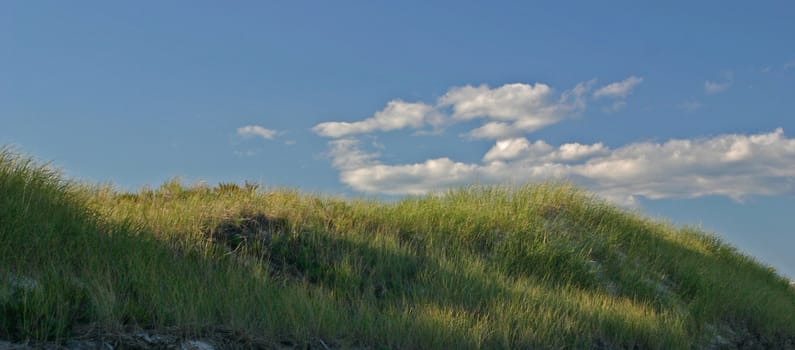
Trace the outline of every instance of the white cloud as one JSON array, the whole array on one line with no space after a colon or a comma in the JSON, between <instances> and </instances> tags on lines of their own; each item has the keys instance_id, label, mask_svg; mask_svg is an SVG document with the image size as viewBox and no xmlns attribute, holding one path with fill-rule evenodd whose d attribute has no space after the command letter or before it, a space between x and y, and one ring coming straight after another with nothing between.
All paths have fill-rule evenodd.
<instances>
[{"instance_id":1,"label":"white cloud","mask_svg":"<svg viewBox=\"0 0 795 350\"><path fill-rule=\"evenodd\" d=\"M577 143L568 143L560 146L558 151L553 159L558 159L566 161L572 160L576 160L595 155L606 153L608 150L602 143L598 143L590 145L585 145Z\"/></svg>"},{"instance_id":2,"label":"white cloud","mask_svg":"<svg viewBox=\"0 0 795 350\"><path fill-rule=\"evenodd\" d=\"M433 190L475 182L477 178L478 166L473 164L468 164L452 161L448 158L429 159L422 163L403 165L376 165L342 171L340 175L341 181L360 191L374 193L381 193L394 195L407 194L417 195L426 193Z\"/></svg>"},{"instance_id":3,"label":"white cloud","mask_svg":"<svg viewBox=\"0 0 795 350\"><path fill-rule=\"evenodd\" d=\"M279 131L268 129L261 126L255 125L247 125L249 126L244 126L237 129L237 134L242 137L259 137L270 140L277 136L279 133Z\"/></svg>"},{"instance_id":4,"label":"white cloud","mask_svg":"<svg viewBox=\"0 0 795 350\"><path fill-rule=\"evenodd\" d=\"M704 86L705 92L708 94L714 94L722 92L730 88L733 84L733 72L728 71L723 74L723 81L717 82L719 81L708 81L710 80L705 81Z\"/></svg>"},{"instance_id":5,"label":"white cloud","mask_svg":"<svg viewBox=\"0 0 795 350\"><path fill-rule=\"evenodd\" d=\"M643 81L642 77L631 76L622 81L609 84L598 89L593 93L593 97L597 99L604 98L617 98L624 99L630 95L635 87Z\"/></svg>"},{"instance_id":6,"label":"white cloud","mask_svg":"<svg viewBox=\"0 0 795 350\"><path fill-rule=\"evenodd\" d=\"M439 99L439 106L451 106L453 112L451 116L454 120L469 120L479 118L484 118L488 121L480 127L470 131L467 136L475 138L499 139L529 133L564 119L584 110L585 104L583 96L591 86L592 82L579 83L574 89L562 92L557 99L553 90L545 84L537 83L535 85L518 83L508 84L495 88L491 88L486 85L457 87L451 89L444 96Z\"/></svg>"},{"instance_id":7,"label":"white cloud","mask_svg":"<svg viewBox=\"0 0 795 350\"><path fill-rule=\"evenodd\" d=\"M410 103L399 100L394 100L389 102L383 110L376 112L374 116L363 121L351 122L327 122L316 125L312 130L319 135L327 137L337 138L356 134L367 133L375 131L388 131L409 128L420 128L426 123L426 119L434 118L433 107L423 103Z\"/></svg>"},{"instance_id":8,"label":"white cloud","mask_svg":"<svg viewBox=\"0 0 795 350\"><path fill-rule=\"evenodd\" d=\"M739 200L748 195L774 195L795 192L795 139L784 138L781 128L772 133L752 135L725 135L703 140L672 140L662 144L644 143L632 144L616 150L606 157L593 159L577 168L576 173L592 182L597 191L620 196L641 196L653 199L677 197L688 198L712 195L726 196Z\"/></svg>"},{"instance_id":9,"label":"white cloud","mask_svg":"<svg viewBox=\"0 0 795 350\"><path fill-rule=\"evenodd\" d=\"M784 70L788 71L795 68L795 60L791 60L793 61L788 62L785 64L784 65Z\"/></svg>"},{"instance_id":10,"label":"white cloud","mask_svg":"<svg viewBox=\"0 0 795 350\"><path fill-rule=\"evenodd\" d=\"M633 91L636 86L643 82L644 79L641 77L631 76L622 81L611 83L596 90L591 96L595 99L602 99L607 98L615 100L609 105L601 108L604 113L614 113L622 110L627 106L626 99Z\"/></svg>"},{"instance_id":11,"label":"white cloud","mask_svg":"<svg viewBox=\"0 0 795 350\"><path fill-rule=\"evenodd\" d=\"M341 181L358 191L398 195L403 194L419 194L459 185L475 183L511 183L546 180L552 178L573 180L608 198L625 204L633 202L637 196L653 199L666 198L687 198L711 195L727 196L738 200L750 195L770 195L795 193L795 139L785 137L781 128L773 132L753 135L720 135L712 138L671 140L663 143L643 142L626 145L612 150L599 143L588 145L570 143L555 147L540 141L532 143L523 138L500 140L483 156L483 163L461 163L442 157L414 164L386 165L375 162L375 155L365 153L364 160L352 162L345 159L361 159L358 149L344 148L346 152L338 152L334 162L340 173Z\"/></svg>"},{"instance_id":12,"label":"white cloud","mask_svg":"<svg viewBox=\"0 0 795 350\"><path fill-rule=\"evenodd\" d=\"M470 131L467 135L473 138L480 138L495 139L505 137L513 134L520 131L519 129L514 127L512 123L498 122L490 122Z\"/></svg>"},{"instance_id":13,"label":"white cloud","mask_svg":"<svg viewBox=\"0 0 795 350\"><path fill-rule=\"evenodd\" d=\"M503 160L509 160L514 159L520 156L537 155L544 155L549 153L552 151L552 147L543 141L537 141L531 144L526 138L514 138L497 141L496 144L483 156L483 161L488 162Z\"/></svg>"},{"instance_id":14,"label":"white cloud","mask_svg":"<svg viewBox=\"0 0 795 350\"><path fill-rule=\"evenodd\" d=\"M584 96L593 85L593 81L578 84L573 88L557 95L549 86L539 83L534 84L513 83L490 89L488 85L453 87L433 105L422 103L409 103L398 100L389 102L385 109L376 113L372 118L354 122L327 122L316 125L312 130L317 134L322 136L336 138L377 131L388 131L409 128L418 129L430 124L435 129L432 133L438 133L441 125L476 119L484 119L484 124L465 134L473 138L482 138L497 139L529 133L577 114L586 108ZM427 134L427 131L419 131L414 134ZM446 112L448 107L452 113Z\"/></svg>"},{"instance_id":15,"label":"white cloud","mask_svg":"<svg viewBox=\"0 0 795 350\"><path fill-rule=\"evenodd\" d=\"M601 143L583 144L574 142L553 146L541 140L530 141L522 135L585 111L587 97L612 99L610 110L624 108L625 100L644 79L632 76L622 81L606 85L591 94L594 81L583 82L558 94L546 84L508 84L493 88L486 85L453 87L434 104L412 103L395 100L369 119L353 122L329 122L316 125L313 129L316 134L337 139L329 142L329 156L343 183L358 191L395 195L420 194L466 184L514 183L559 179L575 181L609 199L624 204L631 204L638 198L685 198L712 195L727 196L738 200L750 195L795 194L795 139L785 137L782 129L755 135L721 135L709 138L671 140L663 143L639 142L612 149ZM380 154L361 150L362 142L349 136L365 133L432 126L437 133L439 126L480 119L483 123L465 134L470 137L497 140L479 162L467 163L441 157L410 164L384 164L379 160ZM733 82L732 72L725 72L721 82L705 82L706 93L716 93L729 88ZM276 133L254 133L255 125L239 129L239 133L272 138ZM686 102L678 107L690 111L702 108L699 102ZM372 148L383 149L373 138Z\"/></svg>"},{"instance_id":16,"label":"white cloud","mask_svg":"<svg viewBox=\"0 0 795 350\"><path fill-rule=\"evenodd\" d=\"M545 162L563 162L576 160L595 155L606 153L608 149L601 143L590 145L585 145L577 143L568 143L556 148L541 140L531 143L525 138L513 138L497 141L495 144L483 157L484 162L504 161L521 159L526 161Z\"/></svg>"},{"instance_id":17,"label":"white cloud","mask_svg":"<svg viewBox=\"0 0 795 350\"><path fill-rule=\"evenodd\" d=\"M466 120L481 117L487 117L492 119L510 121L526 118L533 118L544 119L550 114L548 101L553 92L549 86L539 83L535 85L516 83L508 84L493 89L484 84L477 87L469 86L452 88L438 101L442 105L449 105L453 107L453 118Z\"/></svg>"},{"instance_id":18,"label":"white cloud","mask_svg":"<svg viewBox=\"0 0 795 350\"><path fill-rule=\"evenodd\" d=\"M380 154L376 153L368 153L359 149L360 141L353 139L347 138L335 140L329 142L330 149L328 153L332 160L332 164L335 168L344 170L349 169L353 169L377 165L380 163L376 160Z\"/></svg>"}]
</instances>

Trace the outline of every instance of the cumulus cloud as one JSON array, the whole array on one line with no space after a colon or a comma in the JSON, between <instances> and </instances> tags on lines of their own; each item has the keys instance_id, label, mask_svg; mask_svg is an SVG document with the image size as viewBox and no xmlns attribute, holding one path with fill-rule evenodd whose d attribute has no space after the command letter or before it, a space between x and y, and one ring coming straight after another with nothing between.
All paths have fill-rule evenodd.
<instances>
[{"instance_id":1,"label":"cumulus cloud","mask_svg":"<svg viewBox=\"0 0 795 350\"><path fill-rule=\"evenodd\" d=\"M453 87L433 105L422 103L409 103L398 100L389 102L385 109L376 113L373 117L361 121L351 122L327 122L316 125L312 130L317 134L326 137L337 138L377 131L388 131L409 128L417 129L430 125L437 128L441 125L477 119L483 119L485 123L465 134L473 138L497 139L529 133L581 112L585 107L584 96L593 84L593 81L578 84L573 88L558 94L549 86L541 83L532 84L514 83L492 88L487 85Z\"/></svg>"},{"instance_id":2,"label":"cumulus cloud","mask_svg":"<svg viewBox=\"0 0 795 350\"><path fill-rule=\"evenodd\" d=\"M531 143L525 138L514 138L497 141L493 147L485 154L482 160L486 162L518 160L541 162L563 162L576 160L595 155L607 153L607 149L602 143L598 143L590 145L585 145L578 143L570 143L564 144L556 148L541 140Z\"/></svg>"},{"instance_id":3,"label":"cumulus cloud","mask_svg":"<svg viewBox=\"0 0 795 350\"><path fill-rule=\"evenodd\" d=\"M422 103L411 103L398 100L394 100L389 102L383 110L376 112L374 116L363 121L351 122L327 122L316 125L312 130L319 135L327 137L336 138L357 134L373 132L374 131L388 131L409 128L418 128L423 126L429 118L433 118L433 106Z\"/></svg>"},{"instance_id":4,"label":"cumulus cloud","mask_svg":"<svg viewBox=\"0 0 795 350\"><path fill-rule=\"evenodd\" d=\"M630 95L635 87L643 81L642 77L631 76L622 81L609 84L598 89L593 93L593 97L597 99L604 98L616 98L625 99Z\"/></svg>"},{"instance_id":5,"label":"cumulus cloud","mask_svg":"<svg viewBox=\"0 0 795 350\"><path fill-rule=\"evenodd\" d=\"M547 85L539 83L535 85L517 83L508 84L493 89L486 85L457 87L452 89L438 101L443 105L450 105L453 109L453 118L466 120L481 117L486 117L499 120L515 120L529 117L542 119L548 115L549 105L548 100L553 90Z\"/></svg>"},{"instance_id":6,"label":"cumulus cloud","mask_svg":"<svg viewBox=\"0 0 795 350\"><path fill-rule=\"evenodd\" d=\"M249 126L244 126L237 129L237 134L242 137L260 137L266 139L271 140L279 134L279 132L275 130L268 129L258 125L247 125Z\"/></svg>"},{"instance_id":7,"label":"cumulus cloud","mask_svg":"<svg viewBox=\"0 0 795 350\"><path fill-rule=\"evenodd\" d=\"M552 160L560 160L565 161L576 160L596 155L607 153L608 149L600 142L595 144L587 145L576 143L569 143L561 145L556 153L553 154Z\"/></svg>"},{"instance_id":8,"label":"cumulus cloud","mask_svg":"<svg viewBox=\"0 0 795 350\"><path fill-rule=\"evenodd\" d=\"M708 81L710 80L705 81L704 86L705 92L708 94L716 94L725 91L733 85L733 72L729 71L723 74L723 81Z\"/></svg>"},{"instance_id":9,"label":"cumulus cloud","mask_svg":"<svg viewBox=\"0 0 795 350\"><path fill-rule=\"evenodd\" d=\"M586 107L583 96L593 83L591 81L579 84L572 89L563 92L556 98L553 90L548 85L537 83L535 85L518 83L508 84L495 88L491 88L487 85L458 87L451 89L439 99L439 106L450 106L453 112L451 116L454 120L467 120L482 118L488 120L483 125L469 132L467 136L474 138L498 139L532 132L580 112Z\"/></svg>"},{"instance_id":10,"label":"cumulus cloud","mask_svg":"<svg viewBox=\"0 0 795 350\"><path fill-rule=\"evenodd\" d=\"M497 141L495 145L483 156L483 161L488 162L504 160L511 160L521 156L526 157L530 155L544 155L550 153L553 147L542 141L537 141L531 144L526 138L514 138Z\"/></svg>"},{"instance_id":11,"label":"cumulus cloud","mask_svg":"<svg viewBox=\"0 0 795 350\"><path fill-rule=\"evenodd\" d=\"M609 156L593 159L578 168L577 174L593 182L598 191L623 196L641 196L652 199L667 198L688 198L712 195L726 196L738 200L750 195L774 195L795 192L795 139L783 137L783 130L779 128L771 133L751 135L723 135L708 139L692 140L672 140L662 144L648 143L632 144L613 151Z\"/></svg>"},{"instance_id":12,"label":"cumulus cloud","mask_svg":"<svg viewBox=\"0 0 795 350\"><path fill-rule=\"evenodd\" d=\"M379 165L345 170L341 172L340 177L341 181L360 191L372 193L381 193L393 195L409 194L414 195L423 194L434 190L475 182L479 168L477 165L451 161L448 157L428 160L422 163L403 165Z\"/></svg>"},{"instance_id":13,"label":"cumulus cloud","mask_svg":"<svg viewBox=\"0 0 795 350\"><path fill-rule=\"evenodd\" d=\"M795 139L785 137L781 128L772 132L750 135L731 134L699 139L675 139L662 143L644 142L629 144L612 150L600 143L589 145L570 143L555 147L542 141L531 142L524 138L501 139L485 154L481 163L464 163L445 158L438 158L412 164L387 165L375 162L373 155L368 155L364 161L352 162L343 160L362 158L357 148L342 148L334 162L340 171L341 181L358 191L396 195L425 193L459 185L474 183L511 183L552 179L566 179L575 181L609 199L626 204L631 203L639 196L652 199L669 198L688 198L712 195L726 196L738 200L750 195L774 195L795 192Z\"/></svg>"},{"instance_id":14,"label":"cumulus cloud","mask_svg":"<svg viewBox=\"0 0 795 350\"><path fill-rule=\"evenodd\" d=\"M738 200L751 195L795 194L795 139L785 137L782 129L760 134L731 134L695 139L676 139L665 142L641 142L610 148L601 143L583 144L574 142L552 145L542 140L529 141L524 135L585 111L587 98L608 100L611 111L623 108L626 99L644 78L632 76L624 80L606 85L592 92L594 81L583 82L558 94L549 85L516 83L493 87L486 85L453 87L432 104L390 101L384 109L362 121L321 123L312 128L316 134L330 138L328 155L340 175L340 181L357 191L395 195L422 194L464 184L517 183L555 179L567 179L578 183L613 201L631 205L637 198L686 198L712 195L725 196ZM385 164L379 160L380 154L363 150L363 144L353 136L372 132L431 127L481 120L480 125L464 134L469 137L496 140L478 162L459 162L444 156L408 164ZM706 93L716 93L729 88L733 82L732 72L726 72L721 82L705 81ZM273 138L277 132L255 126L239 128L238 134ZM687 102L678 107L690 111L702 108L699 102ZM373 141L372 148L383 149L383 145Z\"/></svg>"}]
</instances>

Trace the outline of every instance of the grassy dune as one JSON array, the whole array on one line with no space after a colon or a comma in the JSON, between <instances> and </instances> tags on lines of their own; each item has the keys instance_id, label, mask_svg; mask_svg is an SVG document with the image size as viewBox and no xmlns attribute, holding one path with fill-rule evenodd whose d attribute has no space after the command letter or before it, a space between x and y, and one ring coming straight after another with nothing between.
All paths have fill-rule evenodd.
<instances>
[{"instance_id":1,"label":"grassy dune","mask_svg":"<svg viewBox=\"0 0 795 350\"><path fill-rule=\"evenodd\" d=\"M134 193L118 193L111 188L76 184L28 158L0 149L0 339L15 341L63 341L87 329L111 333L133 328L195 335L234 334L238 342L226 346L320 348L610 348L683 349L738 345L742 337L780 345L795 339L795 291L776 273L713 236L691 227L680 228L614 207L571 185L550 183L511 187L490 186L462 188L438 195L396 201L347 200L283 189L260 189L252 185L185 186L176 181Z\"/></svg>"}]
</instances>

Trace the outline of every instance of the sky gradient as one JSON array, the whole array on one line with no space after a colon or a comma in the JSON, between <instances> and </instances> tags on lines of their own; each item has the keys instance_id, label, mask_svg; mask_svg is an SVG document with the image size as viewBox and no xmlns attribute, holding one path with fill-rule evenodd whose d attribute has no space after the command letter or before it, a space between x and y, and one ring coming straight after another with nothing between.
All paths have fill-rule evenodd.
<instances>
[{"instance_id":1,"label":"sky gradient","mask_svg":"<svg viewBox=\"0 0 795 350\"><path fill-rule=\"evenodd\" d=\"M795 278L795 127L795 5L791 2L667 2L663 4L524 2L291 2L287 3L186 1L111 3L107 2L5 1L0 4L0 143L59 166L67 176L133 190L177 177L187 183L245 181L345 196L377 196L389 199L469 184L513 184L550 179L570 180L618 204L678 224L701 225L789 277Z\"/></svg>"}]
</instances>

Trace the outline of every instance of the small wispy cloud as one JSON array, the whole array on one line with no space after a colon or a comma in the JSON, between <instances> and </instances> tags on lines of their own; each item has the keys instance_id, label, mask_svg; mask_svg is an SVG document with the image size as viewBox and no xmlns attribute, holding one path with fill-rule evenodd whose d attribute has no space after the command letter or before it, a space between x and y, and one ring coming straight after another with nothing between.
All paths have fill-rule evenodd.
<instances>
[{"instance_id":1,"label":"small wispy cloud","mask_svg":"<svg viewBox=\"0 0 795 350\"><path fill-rule=\"evenodd\" d=\"M728 71L723 74L723 81L712 81L708 80L704 82L705 93L710 94L716 94L724 91L730 88L733 84L734 80L732 71Z\"/></svg>"},{"instance_id":2,"label":"small wispy cloud","mask_svg":"<svg viewBox=\"0 0 795 350\"><path fill-rule=\"evenodd\" d=\"M237 150L233 151L234 154L239 157L251 157L256 155L257 153L258 152L252 149L247 149L249 150Z\"/></svg>"},{"instance_id":3,"label":"small wispy cloud","mask_svg":"<svg viewBox=\"0 0 795 350\"><path fill-rule=\"evenodd\" d=\"M791 70L795 69L795 60L791 60L793 61L788 62L785 64L784 65L784 70L788 71Z\"/></svg>"},{"instance_id":4,"label":"small wispy cloud","mask_svg":"<svg viewBox=\"0 0 795 350\"><path fill-rule=\"evenodd\" d=\"M688 101L678 105L677 108L688 112L692 112L697 110L703 107L703 104L699 102L695 101Z\"/></svg>"},{"instance_id":5,"label":"small wispy cloud","mask_svg":"<svg viewBox=\"0 0 795 350\"><path fill-rule=\"evenodd\" d=\"M598 89L593 93L593 97L597 99L604 98L619 98L623 99L630 95L635 87L644 81L643 77L630 76L630 77L622 81L612 83Z\"/></svg>"},{"instance_id":6,"label":"small wispy cloud","mask_svg":"<svg viewBox=\"0 0 795 350\"><path fill-rule=\"evenodd\" d=\"M622 110L626 107L627 102L623 100L619 100L608 106L602 108L603 112L608 113L614 113L618 112Z\"/></svg>"},{"instance_id":7,"label":"small wispy cloud","mask_svg":"<svg viewBox=\"0 0 795 350\"><path fill-rule=\"evenodd\" d=\"M733 84L730 82L725 82L721 83L709 81L704 82L704 88L706 93L709 94L715 94L726 90Z\"/></svg>"},{"instance_id":8,"label":"small wispy cloud","mask_svg":"<svg viewBox=\"0 0 795 350\"><path fill-rule=\"evenodd\" d=\"M608 84L598 89L592 94L592 98L596 100L603 99L611 99L614 101L610 104L601 108L604 113L615 113L624 109L627 104L626 100L629 95L631 95L636 86L643 82L643 77L631 76L623 80Z\"/></svg>"},{"instance_id":9,"label":"small wispy cloud","mask_svg":"<svg viewBox=\"0 0 795 350\"><path fill-rule=\"evenodd\" d=\"M377 153L366 152L360 148L360 141L352 138L342 138L333 140L328 142L330 149L327 154L332 159L332 163L335 168L342 169L352 169L369 167L380 164L376 159L381 155Z\"/></svg>"},{"instance_id":10,"label":"small wispy cloud","mask_svg":"<svg viewBox=\"0 0 795 350\"><path fill-rule=\"evenodd\" d=\"M237 129L237 135L248 138L253 137L260 137L265 139L270 140L274 139L279 133L279 131L270 129L257 125L247 125L249 126L244 126Z\"/></svg>"}]
</instances>

